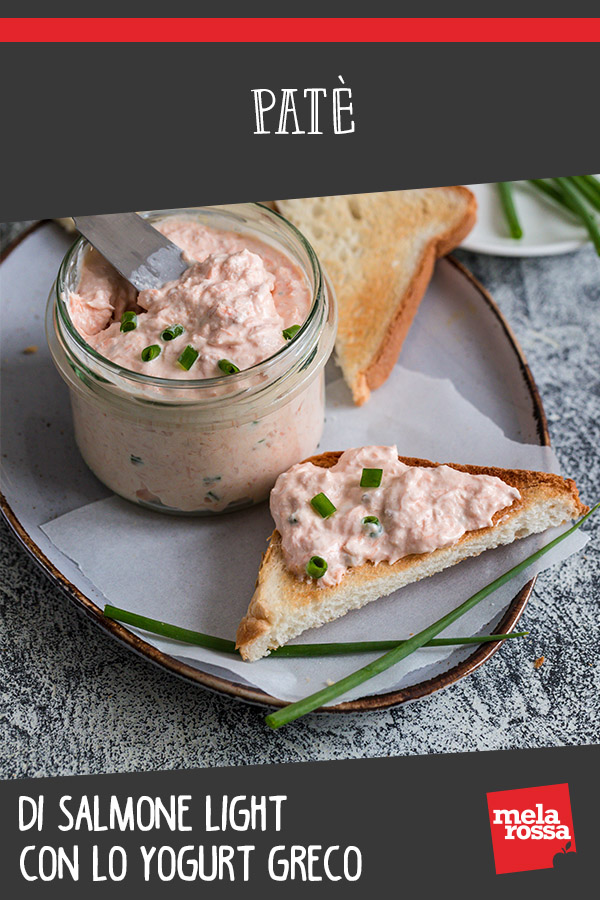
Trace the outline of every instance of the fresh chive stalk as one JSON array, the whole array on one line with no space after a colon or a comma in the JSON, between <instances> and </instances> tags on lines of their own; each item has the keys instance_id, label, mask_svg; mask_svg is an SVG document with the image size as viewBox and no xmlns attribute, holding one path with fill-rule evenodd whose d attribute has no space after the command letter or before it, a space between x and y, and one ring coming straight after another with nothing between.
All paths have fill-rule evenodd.
<instances>
[{"instance_id":1,"label":"fresh chive stalk","mask_svg":"<svg viewBox=\"0 0 600 900\"><path fill-rule=\"evenodd\" d=\"M178 363L184 370L189 371L191 367L195 362L200 354L192 345L187 345L178 358Z\"/></svg>"},{"instance_id":2,"label":"fresh chive stalk","mask_svg":"<svg viewBox=\"0 0 600 900\"><path fill-rule=\"evenodd\" d=\"M283 330L282 334L285 340L291 340L296 334L300 330L301 326L297 324L295 324Z\"/></svg>"},{"instance_id":3,"label":"fresh chive stalk","mask_svg":"<svg viewBox=\"0 0 600 900\"><path fill-rule=\"evenodd\" d=\"M577 212L586 228L595 247L598 255L600 256L600 231L597 223L592 213L589 211L568 179L564 177L558 177L554 179L559 188Z\"/></svg>"},{"instance_id":4,"label":"fresh chive stalk","mask_svg":"<svg viewBox=\"0 0 600 900\"><path fill-rule=\"evenodd\" d=\"M499 182L498 188L502 205L509 228L512 239L520 239L523 235L523 231L518 216L514 201L512 183L510 182Z\"/></svg>"},{"instance_id":5,"label":"fresh chive stalk","mask_svg":"<svg viewBox=\"0 0 600 900\"><path fill-rule=\"evenodd\" d=\"M574 215L588 227L586 219L581 214L582 208L597 229L597 226L594 218L587 210L574 191L575 198L575 202L565 193L555 187L544 180L538 179L532 179L529 183L551 198L557 203ZM592 195L589 189L593 183L600 185L600 183L592 176L574 176L568 179L593 205L600 209L600 186L594 200L592 200ZM588 192L582 185L585 183L588 187Z\"/></svg>"},{"instance_id":6,"label":"fresh chive stalk","mask_svg":"<svg viewBox=\"0 0 600 900\"><path fill-rule=\"evenodd\" d=\"M361 476L360 485L362 487L373 488L377 488L381 485L383 471L382 469L372 468L363 468Z\"/></svg>"},{"instance_id":7,"label":"fresh chive stalk","mask_svg":"<svg viewBox=\"0 0 600 900\"><path fill-rule=\"evenodd\" d=\"M187 629L135 613L110 605L106 605L103 612L106 617L182 642L201 646L230 653L235 653L235 642L192 630Z\"/></svg>"},{"instance_id":8,"label":"fresh chive stalk","mask_svg":"<svg viewBox=\"0 0 600 900\"><path fill-rule=\"evenodd\" d=\"M184 329L182 325L178 324L174 324L164 329L160 336L163 341L170 341L178 337L184 333Z\"/></svg>"},{"instance_id":9,"label":"fresh chive stalk","mask_svg":"<svg viewBox=\"0 0 600 900\"><path fill-rule=\"evenodd\" d=\"M186 643L205 647L236 655L238 655L234 642L193 630L187 629L157 620L110 605L106 605L103 612L104 616L142 629L146 631ZM278 657L291 658L330 656L383 651L398 646L404 640L382 640L380 641L368 641L287 645L271 651L268 658ZM525 631L506 634L494 634L432 639L426 646L435 647L486 643L526 636L530 633Z\"/></svg>"},{"instance_id":10,"label":"fresh chive stalk","mask_svg":"<svg viewBox=\"0 0 600 900\"><path fill-rule=\"evenodd\" d=\"M600 210L600 193L596 191L596 189L589 184L583 176L573 176L568 179L571 183L595 209Z\"/></svg>"},{"instance_id":11,"label":"fresh chive stalk","mask_svg":"<svg viewBox=\"0 0 600 900\"><path fill-rule=\"evenodd\" d=\"M122 333L126 333L136 329L137 327L137 314L133 311L124 311L121 318L120 330Z\"/></svg>"},{"instance_id":12,"label":"fresh chive stalk","mask_svg":"<svg viewBox=\"0 0 600 900\"><path fill-rule=\"evenodd\" d=\"M147 362L152 361L160 355L161 351L160 346L155 344L145 347L141 352L141 357L142 361Z\"/></svg>"},{"instance_id":13,"label":"fresh chive stalk","mask_svg":"<svg viewBox=\"0 0 600 900\"><path fill-rule=\"evenodd\" d=\"M593 175L585 175L582 176L589 185L595 189L600 197L600 181Z\"/></svg>"},{"instance_id":14,"label":"fresh chive stalk","mask_svg":"<svg viewBox=\"0 0 600 900\"><path fill-rule=\"evenodd\" d=\"M341 696L357 686L387 670L426 644L485 598L522 572L573 533L600 507L599 502L576 523L566 531L467 599L455 609L409 639L370 663L335 683L279 710L266 716L265 721L271 728L276 729L295 720Z\"/></svg>"},{"instance_id":15,"label":"fresh chive stalk","mask_svg":"<svg viewBox=\"0 0 600 900\"><path fill-rule=\"evenodd\" d=\"M390 640L308 644L294 645L286 645L271 651L269 657L284 657L288 658L332 656L385 651L395 648L404 643L409 639ZM527 636L530 632L512 632L508 634L492 634L450 638L434 638L422 646L437 647L486 643Z\"/></svg>"},{"instance_id":16,"label":"fresh chive stalk","mask_svg":"<svg viewBox=\"0 0 600 900\"><path fill-rule=\"evenodd\" d=\"M240 372L239 368L233 363L226 359L222 359L218 361L218 367L223 373L227 375L231 375Z\"/></svg>"},{"instance_id":17,"label":"fresh chive stalk","mask_svg":"<svg viewBox=\"0 0 600 900\"><path fill-rule=\"evenodd\" d=\"M555 187L544 180L540 179L530 179L529 183L571 213L577 215L577 214L573 207L566 199L562 193Z\"/></svg>"},{"instance_id":18,"label":"fresh chive stalk","mask_svg":"<svg viewBox=\"0 0 600 900\"><path fill-rule=\"evenodd\" d=\"M322 492L313 497L310 501L310 503L314 510L323 518L328 518L336 512L336 508L332 501Z\"/></svg>"}]
</instances>

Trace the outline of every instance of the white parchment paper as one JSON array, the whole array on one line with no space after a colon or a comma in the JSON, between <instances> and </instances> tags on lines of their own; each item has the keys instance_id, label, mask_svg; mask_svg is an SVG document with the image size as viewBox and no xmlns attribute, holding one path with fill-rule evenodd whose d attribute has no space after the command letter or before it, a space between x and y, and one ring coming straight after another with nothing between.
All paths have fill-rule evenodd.
<instances>
[{"instance_id":1,"label":"white parchment paper","mask_svg":"<svg viewBox=\"0 0 600 900\"><path fill-rule=\"evenodd\" d=\"M174 518L142 509L115 496L85 506L41 526L56 547L74 561L110 604L178 625L232 639L251 597L260 559L273 525L267 505L214 518ZM371 398L367 406L357 410L342 379L329 384L326 422L321 450L336 450L368 444L397 444L400 454L437 460L558 472L557 461L551 449L509 441L496 425L461 396L449 381L437 379L396 366L391 378ZM397 592L320 629L306 632L297 642L405 638L427 626L557 534L550 531L490 552ZM257 687L281 699L296 700L351 672L378 654L314 659L265 659L249 664L231 655L182 644L139 631L150 644L197 667ZM531 575L583 548L587 539L578 531L521 577L510 582L453 625L443 636L483 633L495 626L513 597ZM404 687L436 674L472 652L473 646L458 651L452 648L424 648L386 672L344 696L344 700Z\"/></svg>"}]
</instances>

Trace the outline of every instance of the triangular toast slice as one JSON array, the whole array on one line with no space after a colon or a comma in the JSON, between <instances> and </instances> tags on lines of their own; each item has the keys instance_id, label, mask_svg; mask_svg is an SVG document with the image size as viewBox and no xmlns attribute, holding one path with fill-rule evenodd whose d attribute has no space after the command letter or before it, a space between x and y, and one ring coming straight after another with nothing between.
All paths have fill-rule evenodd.
<instances>
[{"instance_id":1,"label":"triangular toast slice","mask_svg":"<svg viewBox=\"0 0 600 900\"><path fill-rule=\"evenodd\" d=\"M237 631L236 644L244 660L255 661L308 629L320 626L406 585L441 571L469 557L477 556L482 552L564 523L586 513L589 509L580 501L574 480L543 472L447 464L463 472L495 476L519 490L522 498L494 515L492 526L465 533L455 544L429 553L408 555L395 563L368 563L348 569L340 584L321 588L312 581L301 581L286 567L278 530L273 532L262 560L253 597ZM340 457L341 452L329 452L312 457L310 462L321 467L332 467ZM426 460L399 456L405 465L429 467L439 465Z\"/></svg>"},{"instance_id":2,"label":"triangular toast slice","mask_svg":"<svg viewBox=\"0 0 600 900\"><path fill-rule=\"evenodd\" d=\"M356 403L360 405L387 379L397 360L400 350L432 275L435 259L448 253L462 241L474 225L476 217L476 199L464 186L446 187L276 201L276 208L304 233L313 245L333 284L337 295L339 316L336 356Z\"/></svg>"}]
</instances>

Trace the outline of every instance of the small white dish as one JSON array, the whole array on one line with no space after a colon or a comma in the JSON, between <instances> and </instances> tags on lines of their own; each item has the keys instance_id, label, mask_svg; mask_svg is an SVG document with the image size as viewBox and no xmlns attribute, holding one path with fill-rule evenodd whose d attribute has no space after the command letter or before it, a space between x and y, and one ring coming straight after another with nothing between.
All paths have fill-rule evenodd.
<instances>
[{"instance_id":1,"label":"small white dish","mask_svg":"<svg viewBox=\"0 0 600 900\"><path fill-rule=\"evenodd\" d=\"M478 206L477 223L461 245L462 249L493 255L512 257L530 257L556 255L575 251L590 240L587 231L569 214L527 182L514 182L515 203L524 234L522 238L517 240L510 237L496 184L471 184L466 186L476 195Z\"/></svg>"}]
</instances>

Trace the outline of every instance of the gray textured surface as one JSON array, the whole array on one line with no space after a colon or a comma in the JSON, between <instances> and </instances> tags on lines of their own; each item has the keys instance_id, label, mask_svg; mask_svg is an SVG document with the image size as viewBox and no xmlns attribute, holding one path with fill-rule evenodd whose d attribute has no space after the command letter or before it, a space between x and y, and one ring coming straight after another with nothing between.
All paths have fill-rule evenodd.
<instances>
[{"instance_id":1,"label":"gray textured surface","mask_svg":"<svg viewBox=\"0 0 600 900\"><path fill-rule=\"evenodd\" d=\"M264 725L262 711L185 684L133 655L93 628L46 579L0 522L0 679L1 703L0 777L34 776L331 759L595 743L600 740L600 549L598 522L584 554L541 576L521 624L533 633L530 638L505 646L481 669L457 685L409 707L365 715L311 717L273 734ZM600 496L600 261L588 247L573 255L535 260L507 260L464 253L457 254L491 292L512 325L527 356L545 404L553 444L565 471L577 479L582 496L589 500ZM19 225L3 229L4 242L19 230ZM542 654L546 661L537 671L532 664Z\"/></svg>"}]
</instances>

